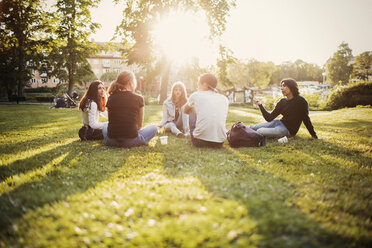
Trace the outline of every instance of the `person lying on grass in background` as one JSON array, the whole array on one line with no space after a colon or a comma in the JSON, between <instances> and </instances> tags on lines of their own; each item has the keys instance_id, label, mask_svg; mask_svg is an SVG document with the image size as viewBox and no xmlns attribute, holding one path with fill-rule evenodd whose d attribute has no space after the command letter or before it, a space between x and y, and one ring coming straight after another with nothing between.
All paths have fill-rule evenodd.
<instances>
[{"instance_id":1,"label":"person lying on grass in background","mask_svg":"<svg viewBox=\"0 0 372 248\"><path fill-rule=\"evenodd\" d=\"M271 138L277 138L285 136L296 136L302 122L304 123L311 136L315 139L318 139L315 131L309 116L308 105L307 101L301 96L300 97L297 82L291 78L283 79L280 83L280 87L282 94L287 98L282 98L276 105L273 111L270 113L265 109L259 100L255 99L253 101L254 104L258 105L264 118L268 122L255 125L250 125L250 127L266 137ZM279 120L275 120L276 117L281 114L283 117Z\"/></svg>"},{"instance_id":2,"label":"person lying on grass in background","mask_svg":"<svg viewBox=\"0 0 372 248\"><path fill-rule=\"evenodd\" d=\"M184 108L184 112L189 115L189 122L190 134L193 145L199 147L204 147L221 148L226 138L226 121L228 110L228 101L226 97L218 93L216 89L217 83L217 78L212 74L204 74L200 76L198 83L198 91L191 94Z\"/></svg>"},{"instance_id":3,"label":"person lying on grass in background","mask_svg":"<svg viewBox=\"0 0 372 248\"><path fill-rule=\"evenodd\" d=\"M163 102L163 116L161 121L158 126L159 128L163 127L167 130L169 130L179 138L183 138L187 136L189 132L188 124L189 120L188 119L188 115L184 113L184 106L187 101L187 94L185 86L182 82L177 82L173 84L171 91L171 96ZM183 131L181 133L180 129Z\"/></svg>"},{"instance_id":4,"label":"person lying on grass in background","mask_svg":"<svg viewBox=\"0 0 372 248\"><path fill-rule=\"evenodd\" d=\"M88 88L84 94L79 104L78 109L82 111L82 119L84 127L79 130L79 137L83 140L96 140L103 139L102 129L105 123L99 121L100 115L104 116L106 119L108 118L106 108L105 110L106 100L106 95L104 83L100 81L95 81L90 84Z\"/></svg>"},{"instance_id":5,"label":"person lying on grass in background","mask_svg":"<svg viewBox=\"0 0 372 248\"><path fill-rule=\"evenodd\" d=\"M108 91L110 96L107 103L109 123L103 127L104 144L108 146L123 147L131 147L147 145L150 140L157 134L158 130L157 126L153 125L149 125L142 129L144 114L144 98L141 96L135 93L135 91L137 84L134 73L129 71L123 71L118 76L116 80L111 83Z\"/></svg>"}]
</instances>

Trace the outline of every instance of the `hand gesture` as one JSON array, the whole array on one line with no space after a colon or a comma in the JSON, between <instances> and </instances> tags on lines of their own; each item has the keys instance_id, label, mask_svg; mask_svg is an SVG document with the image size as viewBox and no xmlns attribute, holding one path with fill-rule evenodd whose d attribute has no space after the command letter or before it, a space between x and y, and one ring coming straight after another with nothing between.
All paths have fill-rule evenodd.
<instances>
[{"instance_id":1,"label":"hand gesture","mask_svg":"<svg viewBox=\"0 0 372 248\"><path fill-rule=\"evenodd\" d=\"M258 99L254 98L253 99L253 103L256 105L261 105L261 103Z\"/></svg>"}]
</instances>

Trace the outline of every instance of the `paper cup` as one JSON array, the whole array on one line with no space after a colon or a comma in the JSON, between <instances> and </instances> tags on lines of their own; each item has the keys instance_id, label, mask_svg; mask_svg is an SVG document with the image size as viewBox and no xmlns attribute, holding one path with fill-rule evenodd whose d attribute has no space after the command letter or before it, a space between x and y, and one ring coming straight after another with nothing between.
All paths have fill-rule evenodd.
<instances>
[{"instance_id":1,"label":"paper cup","mask_svg":"<svg viewBox=\"0 0 372 248\"><path fill-rule=\"evenodd\" d=\"M279 139L278 140L279 143L287 143L288 141L288 140L287 136L285 136Z\"/></svg>"},{"instance_id":2,"label":"paper cup","mask_svg":"<svg viewBox=\"0 0 372 248\"><path fill-rule=\"evenodd\" d=\"M166 145L168 140L168 136L160 136L160 141L162 145Z\"/></svg>"}]
</instances>

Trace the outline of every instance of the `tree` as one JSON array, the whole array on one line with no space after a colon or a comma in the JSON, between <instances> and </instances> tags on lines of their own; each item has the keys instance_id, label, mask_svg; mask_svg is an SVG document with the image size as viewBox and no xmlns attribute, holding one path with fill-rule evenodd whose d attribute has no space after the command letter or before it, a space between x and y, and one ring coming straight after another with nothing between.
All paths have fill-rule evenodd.
<instances>
[{"instance_id":1,"label":"tree","mask_svg":"<svg viewBox=\"0 0 372 248\"><path fill-rule=\"evenodd\" d=\"M50 60L53 66L52 74L62 80L66 80L68 83L68 94L71 95L75 84L80 82L88 75L92 73L91 67L87 60L87 58L95 54L98 50L98 46L88 40L90 34L94 33L99 26L99 24L92 22L90 10L92 7L96 7L100 0L58 0L55 6L57 9L56 13L53 13L54 17L55 32L56 36L50 52Z\"/></svg>"},{"instance_id":2,"label":"tree","mask_svg":"<svg viewBox=\"0 0 372 248\"><path fill-rule=\"evenodd\" d=\"M236 63L236 58L231 55L232 52L224 46L220 46L219 49L219 57L217 60L217 67L218 69L217 74L219 82L224 86L234 86L234 83L229 79L228 74L228 65Z\"/></svg>"},{"instance_id":3,"label":"tree","mask_svg":"<svg viewBox=\"0 0 372 248\"><path fill-rule=\"evenodd\" d=\"M229 79L230 79L234 86L241 87L241 88L249 86L249 72L247 64L239 61L237 61L237 62L228 66L227 74Z\"/></svg>"},{"instance_id":4,"label":"tree","mask_svg":"<svg viewBox=\"0 0 372 248\"><path fill-rule=\"evenodd\" d=\"M341 83L341 84L345 84L348 82L352 69L352 65L350 65L350 61L352 57L352 51L349 47L348 44L343 42L338 46L338 50L333 54L333 56L327 64L328 76L328 80L334 85Z\"/></svg>"},{"instance_id":5,"label":"tree","mask_svg":"<svg viewBox=\"0 0 372 248\"><path fill-rule=\"evenodd\" d=\"M226 17L231 7L235 5L235 0L202 0L165 0L161 1L157 0L134 0L130 1L126 1L126 5L123 14L124 18L121 23L117 28L117 35L123 36L124 55L127 59L128 64L136 63L146 70L153 70L158 66L154 66L154 62L160 63L161 69L161 84L160 101L161 103L166 99L169 73L171 64L164 54L160 55L156 54L156 50L151 32L152 25L172 10L178 10L203 11L206 15L210 29L210 37L212 38L221 35L225 28L226 21ZM119 0L114 1L119 2Z\"/></svg>"},{"instance_id":6,"label":"tree","mask_svg":"<svg viewBox=\"0 0 372 248\"><path fill-rule=\"evenodd\" d=\"M177 73L177 78L181 81L185 83L186 87L187 89L191 90L196 89L197 85L196 84L199 76L202 74L209 72L209 68L203 68L199 65L199 61L198 58L193 58L191 62L183 65L179 69ZM188 88L187 86L191 86L191 89L190 87Z\"/></svg>"},{"instance_id":7,"label":"tree","mask_svg":"<svg viewBox=\"0 0 372 248\"><path fill-rule=\"evenodd\" d=\"M17 89L18 96L23 96L23 89L32 77L32 70L37 69L43 73L44 61L45 57L43 53L43 39L42 32L45 27L45 13L42 8L42 2L39 0L2 0L0 3L0 26L1 30L0 35L0 82L3 89L7 91Z\"/></svg>"},{"instance_id":8,"label":"tree","mask_svg":"<svg viewBox=\"0 0 372 248\"><path fill-rule=\"evenodd\" d=\"M275 64L271 62L260 62L256 60L253 59L248 62L247 66L248 72L248 80L250 84L258 87L262 89L266 88L269 84L273 73L276 69Z\"/></svg>"},{"instance_id":9,"label":"tree","mask_svg":"<svg viewBox=\"0 0 372 248\"><path fill-rule=\"evenodd\" d=\"M119 73L115 71L108 71L110 72L106 72L101 75L100 80L104 82L110 82L116 79Z\"/></svg>"},{"instance_id":10,"label":"tree","mask_svg":"<svg viewBox=\"0 0 372 248\"><path fill-rule=\"evenodd\" d=\"M350 79L357 79L364 80L368 81L369 76L371 73L370 68L371 70L372 64L372 51L367 51L362 53L358 56L355 59L353 66L352 75L351 73Z\"/></svg>"}]
</instances>

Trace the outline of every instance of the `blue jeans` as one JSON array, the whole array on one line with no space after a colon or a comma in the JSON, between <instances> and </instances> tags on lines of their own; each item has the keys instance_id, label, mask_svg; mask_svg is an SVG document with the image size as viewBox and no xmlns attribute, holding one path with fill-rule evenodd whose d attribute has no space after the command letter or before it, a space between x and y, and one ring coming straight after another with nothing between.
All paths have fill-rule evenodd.
<instances>
[{"instance_id":1,"label":"blue jeans","mask_svg":"<svg viewBox=\"0 0 372 248\"><path fill-rule=\"evenodd\" d=\"M272 120L274 121L263 123L262 123L255 125L250 125L249 127L266 137L269 138L279 138L285 136L289 136L290 134L288 130L283 123L279 120Z\"/></svg>"},{"instance_id":2,"label":"blue jeans","mask_svg":"<svg viewBox=\"0 0 372 248\"><path fill-rule=\"evenodd\" d=\"M158 133L158 128L154 125L149 125L142 129L138 131L138 136L135 138L112 138L108 137L108 123L106 123L103 127L102 131L104 138L104 144L108 146L121 147L130 147L143 146L147 145L150 140Z\"/></svg>"},{"instance_id":3,"label":"blue jeans","mask_svg":"<svg viewBox=\"0 0 372 248\"><path fill-rule=\"evenodd\" d=\"M195 110L192 108L188 114L189 116L189 125L191 140L194 146L199 147L222 148L221 147L223 146L223 142L221 143L213 142L195 138L193 135L193 132L195 128L196 124L197 116Z\"/></svg>"}]
</instances>

